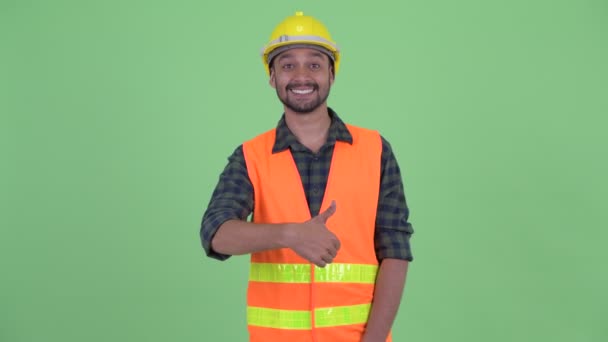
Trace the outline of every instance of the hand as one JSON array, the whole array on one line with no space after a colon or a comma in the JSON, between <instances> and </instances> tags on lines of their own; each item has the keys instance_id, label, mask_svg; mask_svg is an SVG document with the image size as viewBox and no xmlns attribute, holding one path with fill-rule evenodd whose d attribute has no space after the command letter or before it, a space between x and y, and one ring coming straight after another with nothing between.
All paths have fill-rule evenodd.
<instances>
[{"instance_id":1,"label":"hand","mask_svg":"<svg viewBox=\"0 0 608 342\"><path fill-rule=\"evenodd\" d=\"M289 225L290 230L288 247L295 251L300 256L314 264L320 267L324 267L333 261L340 247L340 242L336 235L329 230L326 225L327 220L336 212L336 204L333 200L331 205L323 212L310 220L303 223Z\"/></svg>"}]
</instances>

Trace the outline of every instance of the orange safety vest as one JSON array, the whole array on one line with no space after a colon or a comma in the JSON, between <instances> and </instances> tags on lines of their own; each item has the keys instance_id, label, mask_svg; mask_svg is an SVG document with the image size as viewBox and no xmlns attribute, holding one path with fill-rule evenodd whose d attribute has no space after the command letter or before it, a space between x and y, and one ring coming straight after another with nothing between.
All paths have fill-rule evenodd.
<instances>
[{"instance_id":1,"label":"orange safety vest","mask_svg":"<svg viewBox=\"0 0 608 342\"><path fill-rule=\"evenodd\" d=\"M380 183L380 171L382 144L378 132L347 125L353 139L352 145L347 142L336 141L326 188L321 208L327 208L332 200L336 200L337 210L326 224L342 243L334 262L323 268L318 267L297 255L293 250L287 248L264 251L252 254L247 299L247 320L251 342L285 341L290 342L325 342L360 341L367 322L371 306L378 265L374 247L374 233ZM311 218L309 209L299 173L289 149L273 154L276 130L273 129L245 143L243 149L249 177L253 185L255 203L252 222L267 223L305 222Z\"/></svg>"}]
</instances>

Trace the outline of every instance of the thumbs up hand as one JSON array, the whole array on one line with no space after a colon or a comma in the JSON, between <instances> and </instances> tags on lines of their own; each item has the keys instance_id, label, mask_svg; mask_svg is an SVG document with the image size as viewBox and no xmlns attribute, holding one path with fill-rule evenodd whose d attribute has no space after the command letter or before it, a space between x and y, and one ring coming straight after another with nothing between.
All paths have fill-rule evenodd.
<instances>
[{"instance_id":1,"label":"thumbs up hand","mask_svg":"<svg viewBox=\"0 0 608 342\"><path fill-rule=\"evenodd\" d=\"M331 205L323 212L311 219L303 223L292 224L287 227L287 246L293 250L299 255L317 266L322 267L332 262L336 255L340 247L340 242L336 235L327 228L326 223L336 211L336 204L333 200Z\"/></svg>"}]
</instances>

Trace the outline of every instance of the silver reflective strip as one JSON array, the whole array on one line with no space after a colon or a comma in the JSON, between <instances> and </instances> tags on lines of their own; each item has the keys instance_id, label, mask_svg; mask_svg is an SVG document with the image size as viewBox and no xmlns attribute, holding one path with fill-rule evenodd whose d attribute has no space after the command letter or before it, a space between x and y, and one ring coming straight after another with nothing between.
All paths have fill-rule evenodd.
<instances>
[{"instance_id":1,"label":"silver reflective strip","mask_svg":"<svg viewBox=\"0 0 608 342\"><path fill-rule=\"evenodd\" d=\"M278 38L272 41L261 49L260 55L263 57L265 56L267 50L274 45L289 42L304 44L310 44L314 46L315 43L321 43L326 44L330 46L336 50L336 52L339 52L339 48L336 44L321 37L317 36L293 36L283 35ZM285 45L276 49L272 49L268 54L266 61L270 60L280 52L276 51L281 48L287 46ZM316 45L324 52L328 54L331 58L335 60L334 52L319 45ZM285 49L294 48L290 43Z\"/></svg>"},{"instance_id":2,"label":"silver reflective strip","mask_svg":"<svg viewBox=\"0 0 608 342\"><path fill-rule=\"evenodd\" d=\"M326 44L331 46L338 51L338 46L334 43L328 40L318 36L307 35L297 36L293 36L283 35L278 38L270 42L266 47L271 46L277 44L291 41L298 42L298 41L303 42L317 42Z\"/></svg>"}]
</instances>

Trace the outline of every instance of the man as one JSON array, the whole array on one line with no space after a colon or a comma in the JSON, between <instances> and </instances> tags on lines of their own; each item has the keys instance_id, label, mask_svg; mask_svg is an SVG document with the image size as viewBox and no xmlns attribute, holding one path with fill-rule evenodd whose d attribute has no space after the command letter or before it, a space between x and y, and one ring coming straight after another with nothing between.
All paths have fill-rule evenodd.
<instances>
[{"instance_id":1,"label":"man","mask_svg":"<svg viewBox=\"0 0 608 342\"><path fill-rule=\"evenodd\" d=\"M247 321L251 341L391 341L390 330L399 306L411 253L408 239L412 233L399 168L390 146L377 132L344 124L326 102L340 63L339 51L323 24L311 17L299 12L278 24L261 55L271 84L283 104L284 114L277 127L246 142L235 150L221 176L202 221L201 240L208 257L224 260L231 255L252 254L247 303ZM252 212L252 222L245 221Z\"/></svg>"}]
</instances>

